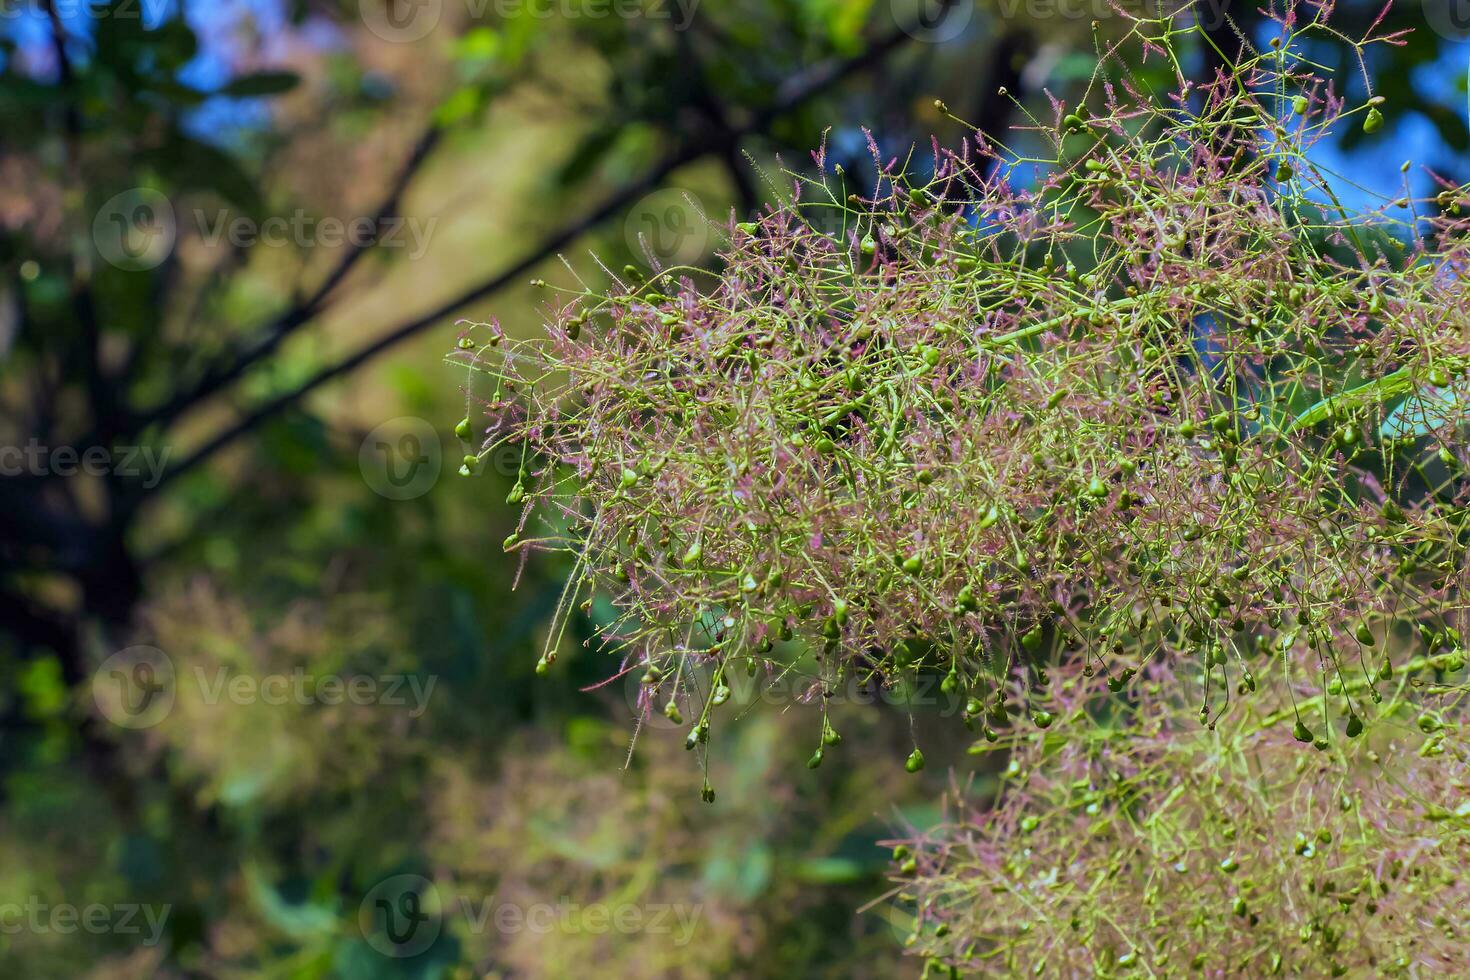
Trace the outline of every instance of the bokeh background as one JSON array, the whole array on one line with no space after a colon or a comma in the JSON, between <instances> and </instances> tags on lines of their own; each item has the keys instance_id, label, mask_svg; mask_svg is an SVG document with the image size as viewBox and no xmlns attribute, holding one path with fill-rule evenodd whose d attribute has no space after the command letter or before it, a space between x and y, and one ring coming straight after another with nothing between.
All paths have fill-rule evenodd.
<instances>
[{"instance_id":1,"label":"bokeh background","mask_svg":"<svg viewBox=\"0 0 1470 980\"><path fill-rule=\"evenodd\" d=\"M546 309L630 266L715 265L730 222L784 197L821 142L854 175L872 171L868 141L922 169L931 137L954 146L967 131L934 104L991 133L1056 121L1051 95L1073 104L1131 13L1156 16L1161 0L185 0L0 0L0 973L21 978L268 977L561 977L592 968L616 977L915 976L903 899L889 890L886 839L936 820L946 791L985 795L989 780L969 764L959 708L934 685L839 693L833 715L845 741L819 771L803 766L821 732L799 678L736 684L740 721L711 747L712 805L699 800L705 776L674 725L635 717L636 690L586 640L599 609L577 618L551 673L533 674L565 567L504 554L516 459L489 458L460 475L466 379L443 361L466 319L534 333ZM1390 123L1317 147L1366 208L1467 178L1468 0L1400 0L1382 14L1404 43L1374 48L1368 68ZM1203 0L1192 71L1201 78L1275 30L1256 3ZM1384 5L1342 0L1335 25L1361 36ZM1322 46L1321 61L1342 67L1351 99L1367 96L1348 47ZM902 771L913 728L921 733L930 765L915 777ZM1163 65L1133 62L1134 77L1168 88ZM1038 145L1023 129L1003 137L1020 154Z\"/></svg>"}]
</instances>

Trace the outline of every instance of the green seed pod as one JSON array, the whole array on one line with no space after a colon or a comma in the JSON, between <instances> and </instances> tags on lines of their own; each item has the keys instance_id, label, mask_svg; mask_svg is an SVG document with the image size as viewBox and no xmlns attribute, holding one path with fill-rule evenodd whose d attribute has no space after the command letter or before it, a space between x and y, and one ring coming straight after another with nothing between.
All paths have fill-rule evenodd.
<instances>
[{"instance_id":1,"label":"green seed pod","mask_svg":"<svg viewBox=\"0 0 1470 980\"><path fill-rule=\"evenodd\" d=\"M1303 95L1298 95L1293 100L1293 110L1296 115L1305 115L1309 108L1309 101L1307 97Z\"/></svg>"},{"instance_id":2,"label":"green seed pod","mask_svg":"<svg viewBox=\"0 0 1470 980\"><path fill-rule=\"evenodd\" d=\"M537 676L545 676L549 671L550 665L546 658L539 658L535 666L535 672Z\"/></svg>"},{"instance_id":3,"label":"green seed pod","mask_svg":"<svg viewBox=\"0 0 1470 980\"><path fill-rule=\"evenodd\" d=\"M1368 112L1362 124L1363 131L1368 134L1373 134L1380 130L1384 123L1384 118L1382 114L1375 105Z\"/></svg>"},{"instance_id":4,"label":"green seed pod","mask_svg":"<svg viewBox=\"0 0 1470 980\"><path fill-rule=\"evenodd\" d=\"M514 550L519 543L519 538L517 532L512 532L502 542L503 551L508 552Z\"/></svg>"},{"instance_id":5,"label":"green seed pod","mask_svg":"<svg viewBox=\"0 0 1470 980\"><path fill-rule=\"evenodd\" d=\"M469 441L472 437L472 427L470 419L466 417L456 424L454 431L456 436L463 441Z\"/></svg>"},{"instance_id":6,"label":"green seed pod","mask_svg":"<svg viewBox=\"0 0 1470 980\"><path fill-rule=\"evenodd\" d=\"M872 257L876 252L876 242L871 235L865 235L860 242L860 250L862 255L866 257Z\"/></svg>"},{"instance_id":7,"label":"green seed pod","mask_svg":"<svg viewBox=\"0 0 1470 980\"><path fill-rule=\"evenodd\" d=\"M834 729L828 726L823 734L823 741L826 746L834 746L839 745L842 741L842 736Z\"/></svg>"},{"instance_id":8,"label":"green seed pod","mask_svg":"<svg viewBox=\"0 0 1470 980\"><path fill-rule=\"evenodd\" d=\"M1362 644L1366 646L1373 646L1377 643L1375 637L1366 623L1361 623L1356 627L1355 634L1355 638Z\"/></svg>"},{"instance_id":9,"label":"green seed pod","mask_svg":"<svg viewBox=\"0 0 1470 980\"><path fill-rule=\"evenodd\" d=\"M824 757L824 752L822 748L817 748L807 761L806 766L809 769L817 769L821 764Z\"/></svg>"},{"instance_id":10,"label":"green seed pod","mask_svg":"<svg viewBox=\"0 0 1470 980\"><path fill-rule=\"evenodd\" d=\"M1032 712L1031 718L1038 728L1045 729L1050 727L1054 720L1054 716L1048 711L1040 709Z\"/></svg>"},{"instance_id":11,"label":"green seed pod","mask_svg":"<svg viewBox=\"0 0 1470 980\"><path fill-rule=\"evenodd\" d=\"M916 773L923 769L925 764L925 760L921 751L916 747L908 757L905 762L905 768L908 773Z\"/></svg>"},{"instance_id":12,"label":"green seed pod","mask_svg":"<svg viewBox=\"0 0 1470 980\"><path fill-rule=\"evenodd\" d=\"M1308 743L1312 742L1315 736L1309 728L1299 719L1295 723L1293 730L1293 735L1298 742Z\"/></svg>"},{"instance_id":13,"label":"green seed pod","mask_svg":"<svg viewBox=\"0 0 1470 980\"><path fill-rule=\"evenodd\" d=\"M1350 738L1356 738L1362 734L1364 727L1363 723L1359 717L1355 714L1349 714L1348 720L1345 729L1345 734Z\"/></svg>"},{"instance_id":14,"label":"green seed pod","mask_svg":"<svg viewBox=\"0 0 1470 980\"><path fill-rule=\"evenodd\" d=\"M913 575L917 575L922 571L923 565L922 559L917 555L912 555L902 560L901 567L907 573Z\"/></svg>"},{"instance_id":15,"label":"green seed pod","mask_svg":"<svg viewBox=\"0 0 1470 980\"><path fill-rule=\"evenodd\" d=\"M1040 648L1043 638L1043 629L1038 623L1020 637L1021 647L1028 652L1035 652Z\"/></svg>"},{"instance_id":16,"label":"green seed pod","mask_svg":"<svg viewBox=\"0 0 1470 980\"><path fill-rule=\"evenodd\" d=\"M663 710L664 716L677 725L683 723L683 717L676 703L671 699L665 706Z\"/></svg>"},{"instance_id":17,"label":"green seed pod","mask_svg":"<svg viewBox=\"0 0 1470 980\"><path fill-rule=\"evenodd\" d=\"M701 797L704 802L711 804L715 801L715 791L706 780L703 786L701 793Z\"/></svg>"},{"instance_id":18,"label":"green seed pod","mask_svg":"<svg viewBox=\"0 0 1470 980\"><path fill-rule=\"evenodd\" d=\"M687 567L696 564L700 559L702 555L702 548L700 542L697 540L690 545L681 558L681 564Z\"/></svg>"},{"instance_id":19,"label":"green seed pod","mask_svg":"<svg viewBox=\"0 0 1470 980\"><path fill-rule=\"evenodd\" d=\"M847 624L849 616L848 603L844 600L839 598L833 600L833 609L832 618L836 625L843 626Z\"/></svg>"},{"instance_id":20,"label":"green seed pod","mask_svg":"<svg viewBox=\"0 0 1470 980\"><path fill-rule=\"evenodd\" d=\"M1236 857L1232 855L1220 861L1219 866L1220 870L1227 874L1233 874L1240 866Z\"/></svg>"}]
</instances>

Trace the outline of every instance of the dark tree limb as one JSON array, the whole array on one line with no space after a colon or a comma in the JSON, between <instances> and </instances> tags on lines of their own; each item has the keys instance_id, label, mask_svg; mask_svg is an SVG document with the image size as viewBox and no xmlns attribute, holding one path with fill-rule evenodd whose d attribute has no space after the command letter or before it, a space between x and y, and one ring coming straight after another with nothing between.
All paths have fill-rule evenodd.
<instances>
[{"instance_id":1,"label":"dark tree limb","mask_svg":"<svg viewBox=\"0 0 1470 980\"><path fill-rule=\"evenodd\" d=\"M906 32L896 31L879 40L861 54L839 62L820 65L791 79L774 101L742 125L706 133L670 154L642 177L613 193L594 209L545 238L537 248L495 276L464 291L431 310L391 330L336 363L322 369L297 386L251 409L241 418L213 436L181 462L168 470L154 491L186 473L269 418L285 410L318 387L345 374L393 346L505 287L662 183L673 172L711 154L738 153L739 140L753 133L765 131L775 120L846 79L881 62L911 38Z\"/></svg>"}]
</instances>

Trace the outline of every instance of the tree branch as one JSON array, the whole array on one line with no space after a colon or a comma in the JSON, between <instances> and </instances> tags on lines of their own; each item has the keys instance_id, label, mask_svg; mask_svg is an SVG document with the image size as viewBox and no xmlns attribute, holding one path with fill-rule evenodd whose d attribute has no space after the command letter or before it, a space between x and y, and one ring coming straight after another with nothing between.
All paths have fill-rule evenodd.
<instances>
[{"instance_id":1,"label":"tree branch","mask_svg":"<svg viewBox=\"0 0 1470 980\"><path fill-rule=\"evenodd\" d=\"M547 237L538 247L505 270L381 336L340 361L321 370L291 390L274 397L250 410L247 414L215 435L180 463L168 470L152 491L193 470L199 464L265 420L281 412L323 384L349 372L394 345L506 286L663 182L671 173L710 154L733 150L741 138L767 129L772 122L847 78L877 64L911 38L905 31L895 31L874 44L861 54L834 64L822 65L792 79L777 99L745 124L707 136L676 151L636 181L618 190L587 214Z\"/></svg>"},{"instance_id":2,"label":"tree branch","mask_svg":"<svg viewBox=\"0 0 1470 980\"><path fill-rule=\"evenodd\" d=\"M239 378L251 367L270 355L298 329L320 313L324 302L357 263L377 243L375 239L353 244L312 294L275 319L262 333L260 340L206 371L196 383L139 416L135 431L155 423L167 423L192 406L225 388ZM419 139L388 194L373 217L373 228L379 228L398 211L402 196L426 159L441 140L443 132L437 125L429 128Z\"/></svg>"}]
</instances>

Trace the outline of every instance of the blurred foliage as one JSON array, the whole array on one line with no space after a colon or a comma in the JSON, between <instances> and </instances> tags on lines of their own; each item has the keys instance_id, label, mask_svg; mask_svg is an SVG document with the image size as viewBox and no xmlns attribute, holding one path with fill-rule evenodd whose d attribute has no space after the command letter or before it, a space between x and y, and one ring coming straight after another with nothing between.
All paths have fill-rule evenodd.
<instances>
[{"instance_id":1,"label":"blurred foliage","mask_svg":"<svg viewBox=\"0 0 1470 980\"><path fill-rule=\"evenodd\" d=\"M964 118L1001 126L1024 118L996 87L1036 114L1090 76L1096 56L1085 18L1002 16L1016 4L958 4L969 24L945 45L910 40L894 25L917 5L859 0L705 0L687 26L670 17L539 17L540 5L351 3L151 4L120 0L90 5L6 2L0 10L0 446L147 447L170 463L160 485L119 472L68 477L53 471L0 476L0 908L105 905L111 928L0 930L0 962L11 977L556 977L593 966L624 976L894 976L906 924L855 909L883 893L881 839L905 822L924 823L950 760L940 747L923 777L831 761L815 774L802 767L817 734L772 711L748 718L714 754L715 804L699 802L702 774L667 731L643 730L626 769L633 715L617 683L591 692L612 670L592 655L565 659L549 679L532 674L563 568L515 565L500 549L514 515L486 519L484 501L505 498L510 473L452 478L458 444L437 363L459 311L428 319L387 368L342 363L352 351L464 291L463 313L496 313L511 331L540 319L539 296L514 285L473 292L525 255L543 276L566 276L550 254L561 248L584 280L637 259L618 221L638 194L582 229L579 221L622 187L692 187L715 219L773 197L763 177L778 157L798 167L829 126L833 157L862 166L864 124L890 153L952 126L930 108L938 96ZM702 910L692 942L675 948L640 935L499 933L450 916L432 947L415 956L383 955L359 911L376 886L398 874L421 875L452 901L696 903ZM1392 144L1416 117L1432 124L1443 168L1465 144L1463 75L1415 81L1447 55L1440 36L1421 29L1373 70L1393 111L1362 152ZM423 256L292 239L282 248L213 241L195 218L364 217L380 210L439 222ZM390 705L210 702L197 679L405 675L436 682L421 715ZM132 642L165 650L177 673L174 707L158 725L133 732L108 723L92 696L93 671ZM370 430L400 415L438 423L445 474L425 496L398 502L372 492L359 452ZM170 203L176 239L152 254L155 213L120 212L145 263L108 261L95 222L143 191ZM855 759L908 738L905 711L852 705L842 727ZM384 5L441 12L437 26L412 42L384 38ZM124 905L164 912L155 943L140 909L132 932L116 925ZM1407 2L1389 16L1405 26L1420 16ZM1372 18L1377 5L1351 3L1347 18ZM562 226L572 229L566 245L539 245Z\"/></svg>"}]
</instances>

